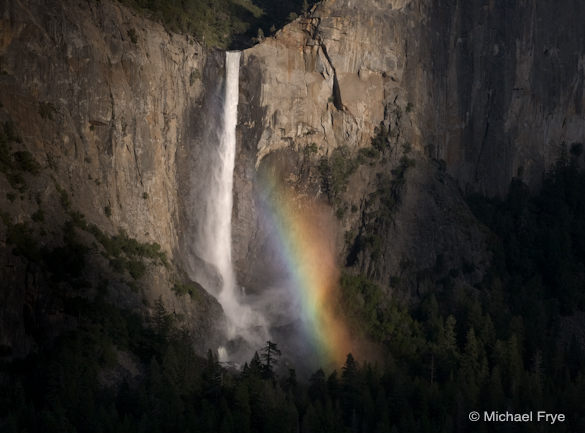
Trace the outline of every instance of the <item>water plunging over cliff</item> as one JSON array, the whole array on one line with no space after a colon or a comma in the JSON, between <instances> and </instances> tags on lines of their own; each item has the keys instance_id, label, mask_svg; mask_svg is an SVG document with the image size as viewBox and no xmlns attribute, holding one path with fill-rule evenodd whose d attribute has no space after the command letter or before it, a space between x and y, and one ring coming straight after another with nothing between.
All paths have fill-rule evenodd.
<instances>
[{"instance_id":1,"label":"water plunging over cliff","mask_svg":"<svg viewBox=\"0 0 585 433\"><path fill-rule=\"evenodd\" d=\"M230 312L237 308L238 304L235 298L235 278L232 264L231 243L231 219L233 200L233 175L235 156L237 111L239 80L239 52L227 52L226 57L226 75L225 94L223 110L223 129L220 136L219 149L219 164L213 180L215 191L210 196L210 203L208 219L208 233L212 235L208 246L210 254L210 260L217 268L222 278L222 285L219 297L220 301L230 319ZM230 329L229 334L233 333L234 329Z\"/></svg>"},{"instance_id":2,"label":"water plunging over cliff","mask_svg":"<svg viewBox=\"0 0 585 433\"><path fill-rule=\"evenodd\" d=\"M223 101L223 122L219 125L221 129L218 135L216 167L212 167L206 196L204 223L204 259L215 267L221 279L221 285L218 297L227 318L227 338L231 340L237 337L243 338L249 346L258 346L264 342L265 326L263 318L242 302L243 295L237 285L232 262L232 239L231 234L233 195L233 177L235 160L237 112L239 88L239 70L240 52L226 52L226 63L225 91ZM222 358L230 357L229 351L221 347L220 354Z\"/></svg>"}]
</instances>

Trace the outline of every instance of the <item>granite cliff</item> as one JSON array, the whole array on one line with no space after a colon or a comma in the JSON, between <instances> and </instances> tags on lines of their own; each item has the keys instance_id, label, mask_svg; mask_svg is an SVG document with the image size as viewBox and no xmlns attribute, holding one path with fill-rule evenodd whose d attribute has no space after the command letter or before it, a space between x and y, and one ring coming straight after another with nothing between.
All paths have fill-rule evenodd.
<instances>
[{"instance_id":1,"label":"granite cliff","mask_svg":"<svg viewBox=\"0 0 585 433\"><path fill-rule=\"evenodd\" d=\"M73 242L65 237L73 231L81 244L90 246L83 258L87 269L78 275L80 290L94 295L98 286L106 287L109 297L116 305L148 312L158 298L185 323L199 340L208 338L221 316L221 308L206 292L188 282L185 263L180 259L182 227L189 210L181 197L190 175L180 163L189 152L194 134L191 126L196 119L203 88L203 71L209 57L214 57L190 37L169 33L160 25L140 17L134 12L113 2L79 4L75 2L3 2L1 8L0 85L2 122L9 130L3 148L6 164L3 169L0 203L4 217L1 246L2 274L1 340L3 345L18 354L29 350L45 331L64 327L63 305L54 301L56 291L69 289L46 272L45 262L55 256L53 248L64 248L65 255L74 253L68 250ZM15 152L26 152L35 162L35 170L19 170L14 161ZM175 295L171 287L187 288L193 296ZM14 252L24 243L30 251Z\"/></svg>"},{"instance_id":2,"label":"granite cliff","mask_svg":"<svg viewBox=\"0 0 585 433\"><path fill-rule=\"evenodd\" d=\"M233 220L233 245L239 282L258 292L278 265L273 263L258 205L261 173L273 172L302 199L327 203L336 228L339 262L408 297L432 289L435 280L447 274L457 275L458 285L479 282L489 262L486 231L476 221L462 197L468 192L503 195L514 175L537 187L545 169L568 147L585 140L584 97L585 6L576 1L561 9L555 2L442 1L417 0L370 1L328 0L242 54ZM216 103L223 84L223 56L111 2L13 1L0 4L0 116L5 125L6 161L0 178L2 289L0 344L21 355L32 348L39 329L65 325L60 305L53 305L51 291L62 286L43 273L36 251L71 246L63 234L73 230L84 245L92 245L87 256L92 269L77 278L90 281L80 289L92 294L104 280L113 301L140 310L160 299L203 341L213 334L221 315L219 305L191 280L213 281L213 273L195 255L199 195L205 187L206 145L210 127L217 123ZM142 256L123 246L134 242L144 247ZM17 250L25 239L35 254ZM112 249L108 239L122 244L121 252ZM188 287L189 297L172 288ZM41 209L44 218L31 218Z\"/></svg>"},{"instance_id":3,"label":"granite cliff","mask_svg":"<svg viewBox=\"0 0 585 433\"><path fill-rule=\"evenodd\" d=\"M250 244L262 250L261 228L254 228L250 200L244 197L253 189L251 172L287 159L291 162L278 165L282 178L304 195L328 201L339 218L339 249L346 262L386 285L402 276L409 279L408 290L425 288L423 281L437 268L454 271L467 269L466 282L477 281L488 262L484 235L461 198L466 194L504 195L511 180L517 176L533 188L539 187L544 172L565 150L582 142L585 134L583 114L583 29L578 23L585 12L582 5L558 10L553 2L521 2L514 5L505 2L407 1L382 2L324 1L308 14L244 53L240 130L242 142L239 167L240 190L236 192L236 229L239 237L235 244L243 274L249 268ZM372 191L383 191L385 183L393 202L384 204L384 197L372 197ZM373 155L371 146L382 152Z\"/></svg>"}]
</instances>

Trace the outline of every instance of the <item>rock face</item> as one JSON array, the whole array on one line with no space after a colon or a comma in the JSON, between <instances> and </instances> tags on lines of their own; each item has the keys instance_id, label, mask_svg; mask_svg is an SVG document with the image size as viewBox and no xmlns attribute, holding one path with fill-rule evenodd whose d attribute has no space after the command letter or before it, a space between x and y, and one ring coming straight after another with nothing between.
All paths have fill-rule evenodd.
<instances>
[{"instance_id":1,"label":"rock face","mask_svg":"<svg viewBox=\"0 0 585 433\"><path fill-rule=\"evenodd\" d=\"M199 338L208 338L221 314L219 304L203 293L199 304L186 296L176 297L170 287L186 278L180 269L188 269L180 253L189 234L182 232L192 208L180 194L190 178L189 169L182 163L195 144L194 122L198 116L203 91L202 76L209 54L191 38L166 32L164 28L113 2L80 4L72 1L9 1L0 5L0 114L2 122L11 122L22 143L11 143L13 150L27 150L41 166L37 174L24 174L27 187L20 193L11 186L7 176L0 176L0 207L14 223L26 223L41 248L62 244L62 225L75 212L83 216L88 225L94 224L110 237L123 230L129 237L143 243L157 243L168 259L168 266L149 265L147 275L137 281L110 270L100 247L90 254L94 275L86 277L97 281L105 279L111 282L110 292L117 305L144 309L143 302L152 305L160 296L168 310L184 317L186 323ZM29 309L37 319L60 316L59 307L45 307L47 295L46 285L26 260L10 254L14 246L7 242L7 230L3 224L0 242L2 266L2 294L0 343L7 347L30 346L21 312ZM38 208L44 211L44 221L31 221L31 216ZM77 230L90 244L98 242L82 230ZM130 290L128 285L144 288L139 295Z\"/></svg>"},{"instance_id":2,"label":"rock face","mask_svg":"<svg viewBox=\"0 0 585 433\"><path fill-rule=\"evenodd\" d=\"M343 241L343 231L352 239L363 225L366 199L377 188L375 176L397 168L405 146L411 149L417 168L408 172L401 206L393 218L393 223L378 233L385 250L374 260L364 256L354 259L362 271L372 274L386 285L390 277L401 273L399 263L414 263L417 272L434 267L432 262L449 256L448 266L484 269L487 262L481 229L472 223L460 227L461 220L474 221L460 197L460 191L504 195L513 176L519 176L532 187L538 187L544 171L566 148L585 139L584 90L585 29L579 24L585 16L585 7L579 3L560 10L555 2L442 1L417 0L373 1L332 0L321 3L307 16L299 19L243 54L242 67L240 136L241 144L237 173L235 247L242 279L249 281L247 259L262 255L261 227L254 224L254 174L261 166L289 156L289 164L279 164L283 176L296 189L302 170L299 156L306 148L316 149L313 167L321 157L331 157L335 149L346 148L350 156L369 146L380 121L392 132L392 149L387 166L372 170L361 167L350 176L342 201L357 212L342 217L339 224L341 256L352 253ZM430 161L436 161L455 181L445 178ZM322 192L317 178L312 197L317 200Z\"/></svg>"},{"instance_id":3,"label":"rock face","mask_svg":"<svg viewBox=\"0 0 585 433\"><path fill-rule=\"evenodd\" d=\"M435 8L429 10L427 38L436 42L430 49L432 63L425 68L431 72L432 91L430 100L440 102L442 116L437 116L433 125L435 130L442 131L434 141L439 157L446 160L450 171L466 189L499 194L506 192L511 177L519 175L532 186L539 185L543 170L558 158L562 145L583 142L585 131L582 103L585 96L583 88L585 31L579 23L585 15L585 5L578 3L562 8L554 1L534 2L460 2L438 2ZM446 23L442 7L451 13ZM438 32L442 37L433 37Z\"/></svg>"},{"instance_id":4,"label":"rock face","mask_svg":"<svg viewBox=\"0 0 585 433\"><path fill-rule=\"evenodd\" d=\"M176 155L179 145L188 143L189 137L185 135L193 103L201 92L200 79L190 78L205 63L206 53L191 39L166 33L161 26L136 17L128 10L108 2L98 6L81 7L73 3L14 2L2 12L2 104L25 139L25 143L41 162L56 173L56 179L70 192L76 208L85 212L90 221L111 229L122 228L138 240L156 240L164 250L170 252L178 248L180 211L177 199ZM110 206L111 215L106 217L103 208Z\"/></svg>"},{"instance_id":5,"label":"rock face","mask_svg":"<svg viewBox=\"0 0 585 433\"><path fill-rule=\"evenodd\" d=\"M300 19L245 53L244 64L258 64L253 71L262 75L258 105L265 108L264 129L258 142L258 161L269 151L295 143L313 141L315 133L327 150L345 141L362 147L383 117L385 105L391 100L412 109L406 134L414 147L446 162L449 173L455 177L463 189L502 195L519 169L530 184L538 184L543 170L558 157L560 145L583 141L585 134L583 111L584 89L585 29L580 24L585 14L585 5L574 3L572 7L560 8L554 1L509 3L494 1L438 1L408 0L359 2L338 0L323 2L308 18Z\"/></svg>"},{"instance_id":6,"label":"rock face","mask_svg":"<svg viewBox=\"0 0 585 433\"><path fill-rule=\"evenodd\" d=\"M464 203L462 191L504 195L512 177L519 176L536 188L543 172L565 147L584 141L585 5L575 1L565 8L550 0L510 2L490 0L327 0L242 55L233 219L233 246L239 282L259 291L271 270L277 273L260 208L261 174L270 172L304 199L327 203L335 216L339 262L388 286L412 295L432 288L428 278L461 271L463 284L476 283L489 263L485 234ZM212 131L220 122L216 109L221 103L224 54L205 50L188 36L174 34L109 0L82 4L72 1L11 1L0 4L0 121L11 121L21 140L11 140L12 151L28 151L40 165L40 171L20 173L24 181L0 175L0 207L10 224L27 223L42 246L62 245L62 223L80 214L110 237L120 230L142 243L158 243L170 266L152 265L139 282L145 293L132 294L127 277L116 277L99 248L95 249L93 278L117 280L114 300L134 308L162 297L167 308L185 317L185 321L203 340L212 334L220 309L208 296L199 304L187 296L177 297L169 289L187 274L210 281L217 277L196 255L199 199L205 188L207 146L213 141ZM39 308L56 321L41 275L21 256L15 256L6 223L0 238L2 292L0 344L26 352L35 343L24 323L35 322ZM41 225L30 218L41 207L46 215ZM96 240L81 229L89 245Z\"/></svg>"}]
</instances>

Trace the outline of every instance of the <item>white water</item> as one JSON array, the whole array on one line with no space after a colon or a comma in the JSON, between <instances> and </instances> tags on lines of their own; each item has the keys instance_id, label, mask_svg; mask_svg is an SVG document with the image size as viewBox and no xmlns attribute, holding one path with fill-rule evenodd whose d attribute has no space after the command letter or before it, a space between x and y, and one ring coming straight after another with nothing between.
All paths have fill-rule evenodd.
<instances>
[{"instance_id":1,"label":"white water","mask_svg":"<svg viewBox=\"0 0 585 433\"><path fill-rule=\"evenodd\" d=\"M266 326L262 315L256 313L248 306L242 303L241 293L245 293L237 287L232 261L232 250L231 223L233 200L233 178L235 161L237 112L239 91L239 72L240 52L226 52L226 77L223 107L223 123L218 145L218 166L212 168L212 176L208 189L205 220L205 259L216 268L222 279L218 300L222 306L228 322L226 332L228 340L241 337L252 347L264 344ZM227 348L219 347L218 352L222 361L227 361L230 357Z\"/></svg>"},{"instance_id":2,"label":"white water","mask_svg":"<svg viewBox=\"0 0 585 433\"><path fill-rule=\"evenodd\" d=\"M208 217L210 240L209 250L211 263L215 265L223 280L219 299L229 319L235 319L234 315L239 305L235 296L235 277L232 264L231 243L231 220L233 201L233 175L235 160L237 110L239 87L239 52L227 52L226 57L226 80L223 113L223 129L220 136L219 149L219 165L215 174L215 193L210 197L212 202L210 207L211 213ZM233 337L235 323L231 323L228 330L228 338Z\"/></svg>"}]
</instances>

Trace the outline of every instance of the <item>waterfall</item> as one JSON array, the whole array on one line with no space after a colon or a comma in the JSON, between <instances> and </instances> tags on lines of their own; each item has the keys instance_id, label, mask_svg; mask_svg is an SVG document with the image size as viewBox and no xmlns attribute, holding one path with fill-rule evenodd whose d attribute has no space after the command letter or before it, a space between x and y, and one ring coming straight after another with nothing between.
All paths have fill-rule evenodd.
<instances>
[{"instance_id":1,"label":"waterfall","mask_svg":"<svg viewBox=\"0 0 585 433\"><path fill-rule=\"evenodd\" d=\"M219 300L223 307L228 318L232 322L228 326L228 338L234 338L238 318L233 314L238 312L239 303L237 299L236 282L232 263L231 242L231 221L233 201L233 176L235 160L237 112L239 90L239 70L240 52L226 52L226 78L223 114L223 129L220 136L219 151L219 165L217 173L217 192L214 201L216 209L209 221L212 225L210 232L214 234L215 241L211 246L212 256L212 262L217 268L223 280L219 296Z\"/></svg>"},{"instance_id":2,"label":"waterfall","mask_svg":"<svg viewBox=\"0 0 585 433\"><path fill-rule=\"evenodd\" d=\"M240 336L251 348L264 342L265 334L265 323L262 315L255 312L242 302L243 291L238 288L232 261L232 241L231 232L233 197L233 182L236 148L236 131L239 88L239 72L240 52L226 52L226 68L225 91L223 101L223 123L218 125L221 129L216 136L218 140L214 167L210 167L211 173L204 206L205 210L203 241L204 248L203 257L207 262L215 267L222 280L218 300L222 306L227 319L226 337L230 340ZM231 355L225 347L220 347L218 353L224 362Z\"/></svg>"},{"instance_id":3,"label":"waterfall","mask_svg":"<svg viewBox=\"0 0 585 433\"><path fill-rule=\"evenodd\" d=\"M208 216L208 233L210 234L209 257L210 262L215 265L222 278L222 286L220 290L219 299L227 315L237 307L237 302L235 298L235 277L232 263L231 242L231 221L233 201L233 176L235 159L237 111L239 84L239 66L240 52L226 52L226 79L223 110L223 123L218 145L219 161L214 181L215 193L210 196L210 208L211 212ZM230 334L234 331L230 330Z\"/></svg>"}]
</instances>

